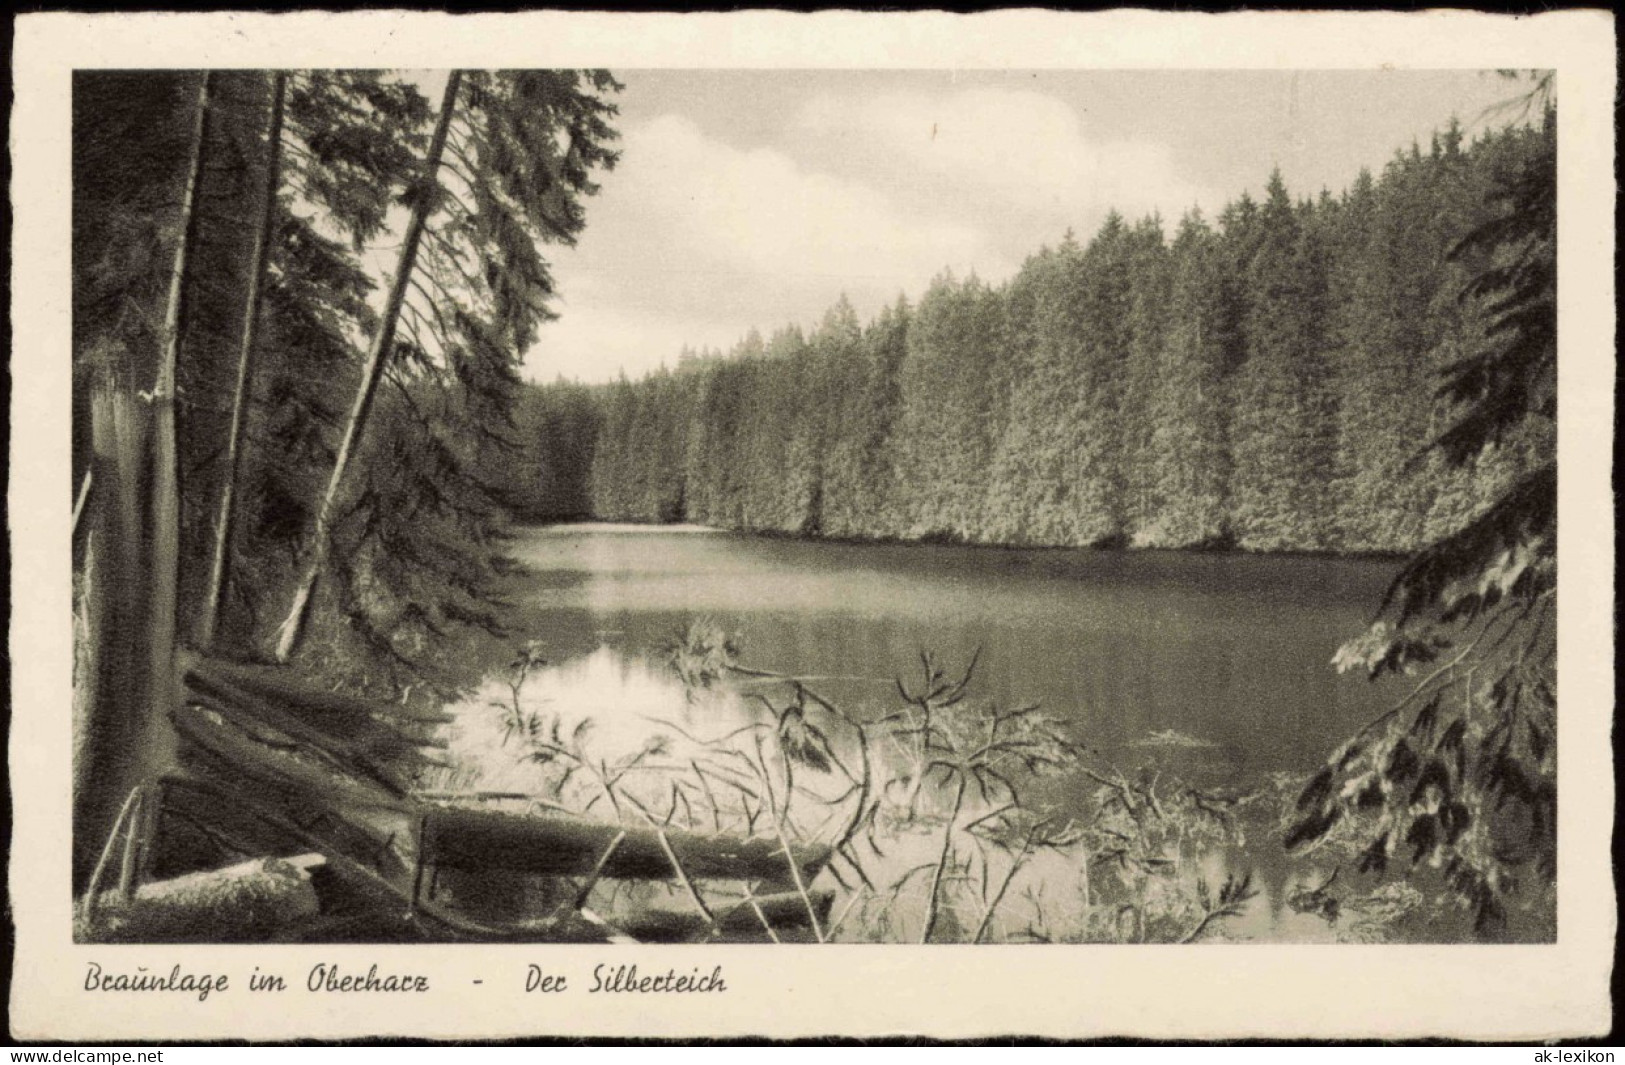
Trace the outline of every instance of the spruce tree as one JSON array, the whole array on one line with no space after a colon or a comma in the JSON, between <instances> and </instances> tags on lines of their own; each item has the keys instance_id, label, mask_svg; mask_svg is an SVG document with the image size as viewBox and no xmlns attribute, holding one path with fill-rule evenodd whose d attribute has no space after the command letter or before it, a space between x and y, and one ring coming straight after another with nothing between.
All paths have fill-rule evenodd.
<instances>
[{"instance_id":1,"label":"spruce tree","mask_svg":"<svg viewBox=\"0 0 1625 1065\"><path fill-rule=\"evenodd\" d=\"M1063 519L1063 480L1069 447L1069 425L1079 379L1068 371L1061 355L1065 338L1071 333L1062 317L1068 305L1063 288L1063 271L1075 267L1082 252L1069 231L1057 249L1044 248L1027 260L1008 287L1004 361L1010 368L1011 386L997 415L998 436L991 461L983 522L990 538L998 542L1070 544L1069 524Z\"/></svg>"},{"instance_id":2,"label":"spruce tree","mask_svg":"<svg viewBox=\"0 0 1625 1065\"><path fill-rule=\"evenodd\" d=\"M1147 531L1155 527L1168 500L1158 479L1157 456L1153 449L1156 410L1160 397L1171 384L1164 375L1172 290L1172 262L1163 235L1160 219L1150 218L1137 223L1132 232L1127 352L1120 410L1119 453L1123 535L1132 543L1146 543Z\"/></svg>"},{"instance_id":3,"label":"spruce tree","mask_svg":"<svg viewBox=\"0 0 1625 1065\"><path fill-rule=\"evenodd\" d=\"M494 72L453 72L418 178L409 192L411 210L389 299L372 340L373 353L345 430L348 441L369 451L362 478L346 485L347 454L343 445L317 511L309 561L278 640L279 657L291 653L307 601L335 540L343 541L345 564L335 569L334 603L350 631L409 674L449 622L499 634L501 627L492 611L498 573L491 535L501 516L496 480L481 473L495 454L511 458L519 446L512 433L512 408L519 386L517 366L551 312L552 276L542 246L573 243L586 222L582 200L596 192L595 176L614 164L611 94L620 86L605 72L548 71ZM370 439L366 427L382 381L391 382L377 437Z\"/></svg>"},{"instance_id":4,"label":"spruce tree","mask_svg":"<svg viewBox=\"0 0 1625 1065\"><path fill-rule=\"evenodd\" d=\"M222 486L208 583L199 617L198 644L205 649L212 644L222 596L227 582L245 435L263 288L278 220L282 135L287 77L282 71L272 75L271 101L267 123L263 187L259 225L254 238L254 259L244 299L244 318L227 448L226 468Z\"/></svg>"},{"instance_id":5,"label":"spruce tree","mask_svg":"<svg viewBox=\"0 0 1625 1065\"><path fill-rule=\"evenodd\" d=\"M1220 330L1220 280L1217 273L1215 236L1195 210L1183 219L1170 250L1172 278L1165 312L1167 320L1156 371L1157 384L1146 413L1150 423L1146 473L1155 507L1151 520L1135 529L1136 544L1158 547L1187 547L1212 543L1223 537L1230 460L1226 428L1231 405L1227 403Z\"/></svg>"},{"instance_id":6,"label":"spruce tree","mask_svg":"<svg viewBox=\"0 0 1625 1065\"><path fill-rule=\"evenodd\" d=\"M976 534L992 445L990 435L992 403L986 384L1003 339L1002 304L999 294L973 276L961 282L944 273L931 284L915 312L908 332L907 355L899 371L902 407L896 437L898 449L895 488L908 523L908 536L964 540Z\"/></svg>"},{"instance_id":7,"label":"spruce tree","mask_svg":"<svg viewBox=\"0 0 1625 1065\"><path fill-rule=\"evenodd\" d=\"M1257 220L1258 244L1247 266L1248 307L1244 325L1246 360L1236 373L1237 420L1234 441L1233 517L1240 546L1256 550L1315 549L1328 547L1331 525L1325 498L1331 481L1334 401L1329 382L1325 328L1326 292L1323 257L1303 212L1293 206L1278 172L1273 174Z\"/></svg>"},{"instance_id":8,"label":"spruce tree","mask_svg":"<svg viewBox=\"0 0 1625 1065\"><path fill-rule=\"evenodd\" d=\"M1500 928L1523 871L1531 869L1549 886L1556 874L1556 459L1556 235L1557 189L1555 112L1548 103L1544 127L1498 176L1492 200L1494 215L1455 244L1451 257L1469 267L1470 277L1458 293L1488 324L1441 374L1438 394L1447 411L1446 427L1426 446L1446 464L1463 468L1511 446L1523 450L1523 468L1474 518L1412 556L1392 584L1373 628L1340 652L1339 663L1371 674L1422 672L1409 695L1344 743L1304 790L1289 846L1317 841L1341 821L1359 822L1366 843L1361 869L1426 862L1442 869L1446 882L1473 910L1481 932ZM1536 83L1536 98L1548 98L1550 78Z\"/></svg>"}]
</instances>

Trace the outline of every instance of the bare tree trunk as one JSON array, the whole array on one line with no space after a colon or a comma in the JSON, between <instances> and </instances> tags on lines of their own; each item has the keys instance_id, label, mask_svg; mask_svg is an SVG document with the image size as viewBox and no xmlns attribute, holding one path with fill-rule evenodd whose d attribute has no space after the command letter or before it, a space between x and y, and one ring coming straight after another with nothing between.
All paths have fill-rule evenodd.
<instances>
[{"instance_id":1,"label":"bare tree trunk","mask_svg":"<svg viewBox=\"0 0 1625 1065\"><path fill-rule=\"evenodd\" d=\"M212 90L212 74L204 73L198 90L191 151L181 203L182 230L172 263L159 363L150 404L109 381L97 387L91 403L96 499L86 504L94 519L95 565L85 574L84 603L87 648L82 720L75 722L80 759L74 768L73 870L75 887L84 884L119 803L130 788L162 771L174 748L167 717L178 695L175 647L179 542L179 482L175 404L176 370L186 319L185 299L189 267L198 227L196 204L204 157L204 138Z\"/></svg>"},{"instance_id":2,"label":"bare tree trunk","mask_svg":"<svg viewBox=\"0 0 1625 1065\"><path fill-rule=\"evenodd\" d=\"M198 193L202 177L213 74L207 70L201 75L193 127L191 157L181 208L183 226L172 266L164 325L163 347L153 392L154 422L149 596L149 700L146 710L148 728L166 721L180 694L175 660L179 566L180 489L176 413L177 369L187 321L187 292L192 254L199 229Z\"/></svg>"},{"instance_id":3,"label":"bare tree trunk","mask_svg":"<svg viewBox=\"0 0 1625 1065\"><path fill-rule=\"evenodd\" d=\"M90 405L97 491L88 505L91 549L83 574L82 609L84 629L80 690L76 694L73 839L73 879L76 891L85 884L123 798L132 786L147 695L149 658L145 644L148 572L143 553L142 501L151 410L128 391L104 381L93 388Z\"/></svg>"},{"instance_id":4,"label":"bare tree trunk","mask_svg":"<svg viewBox=\"0 0 1625 1065\"><path fill-rule=\"evenodd\" d=\"M279 629L275 659L286 663L298 643L314 588L327 559L339 489L366 423L390 350L426 221L435 204L436 179L456 101L461 72L452 71L448 79L439 116L415 196L413 210L402 244L395 276L369 352L362 379L330 477L317 512L308 566L294 597L290 611Z\"/></svg>"},{"instance_id":5,"label":"bare tree trunk","mask_svg":"<svg viewBox=\"0 0 1625 1065\"><path fill-rule=\"evenodd\" d=\"M186 324L186 292L191 257L198 229L197 195L203 168L204 146L213 75L206 70L201 77L194 121L191 160L181 207L183 228L172 265L164 325L163 347L152 397L154 424L152 504L150 653L155 686L153 712L165 714L172 706L166 695L174 689L173 667L179 558L179 472L177 448L176 403L177 367Z\"/></svg>"},{"instance_id":6,"label":"bare tree trunk","mask_svg":"<svg viewBox=\"0 0 1625 1065\"><path fill-rule=\"evenodd\" d=\"M267 141L262 213L255 240L255 257L248 285L227 453L226 473L219 506L210 575L198 625L197 640L201 649L208 650L212 643L223 593L229 578L230 554L235 514L235 492L240 473L248 400L251 392L254 355L261 297L275 227L280 179L281 140L287 75L281 71L274 73Z\"/></svg>"}]
</instances>

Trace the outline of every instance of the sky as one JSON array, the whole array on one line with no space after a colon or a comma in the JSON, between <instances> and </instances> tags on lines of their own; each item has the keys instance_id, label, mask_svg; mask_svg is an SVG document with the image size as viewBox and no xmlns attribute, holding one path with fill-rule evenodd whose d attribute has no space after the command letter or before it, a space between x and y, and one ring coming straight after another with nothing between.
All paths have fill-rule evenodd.
<instances>
[{"instance_id":1,"label":"sky","mask_svg":"<svg viewBox=\"0 0 1625 1065\"><path fill-rule=\"evenodd\" d=\"M587 204L587 226L576 247L547 249L558 285L558 321L546 324L524 363L531 380L634 378L676 360L683 347L729 349L754 326L765 334L792 322L810 329L844 293L865 321L902 293L915 300L943 269L997 283L1011 277L1027 256L1072 230L1085 241L1113 208L1132 219L1159 212L1170 232L1187 209L1198 207L1210 218L1245 190L1257 197L1276 166L1294 197L1342 192L1365 166L1377 173L1390 157L1457 117L1471 132L1508 120L1486 112L1516 90L1492 73L1468 71L1087 71L618 71L622 160Z\"/></svg>"}]
</instances>

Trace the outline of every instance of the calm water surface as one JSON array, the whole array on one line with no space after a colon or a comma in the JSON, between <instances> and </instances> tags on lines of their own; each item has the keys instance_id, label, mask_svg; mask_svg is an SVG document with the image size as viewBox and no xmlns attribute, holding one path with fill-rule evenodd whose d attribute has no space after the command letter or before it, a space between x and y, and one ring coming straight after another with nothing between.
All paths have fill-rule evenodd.
<instances>
[{"instance_id":1,"label":"calm water surface","mask_svg":"<svg viewBox=\"0 0 1625 1065\"><path fill-rule=\"evenodd\" d=\"M974 696L1009 706L1035 702L1070 723L1076 737L1124 769L1152 761L1209 785L1249 786L1275 771L1310 771L1357 725L1379 711L1389 693L1329 665L1339 644L1361 630L1394 572L1394 564L1361 560L1147 552L994 549L929 545L850 545L759 538L697 529L578 525L520 530L511 549L526 568L520 584L526 637L541 639L552 665L535 678L526 696L564 719L592 717L599 743L635 750L658 717L715 735L728 725L713 706L690 704L662 665L662 649L695 618L711 618L740 638L742 664L802 677L820 693L860 712L897 708L893 678L913 675L922 648L952 666L981 651ZM1321 938L1318 919L1282 911L1287 866L1276 845L1274 855L1258 856L1265 892L1241 928L1264 938Z\"/></svg>"},{"instance_id":2,"label":"calm water surface","mask_svg":"<svg viewBox=\"0 0 1625 1065\"><path fill-rule=\"evenodd\" d=\"M604 649L628 663L648 662L695 617L710 617L741 638L744 665L815 678L820 692L855 705L895 702L893 677L913 675L921 648L954 665L981 648L976 693L1001 704L1036 702L1075 725L1077 737L1107 754L1130 754L1155 734L1173 731L1202 743L1200 759L1238 777L1312 767L1386 696L1360 677L1339 675L1329 664L1339 644L1362 629L1396 567L1381 562L1239 555L996 549L926 545L845 545L620 526L545 527L522 532L513 548L527 569L528 624L560 661Z\"/></svg>"}]
</instances>

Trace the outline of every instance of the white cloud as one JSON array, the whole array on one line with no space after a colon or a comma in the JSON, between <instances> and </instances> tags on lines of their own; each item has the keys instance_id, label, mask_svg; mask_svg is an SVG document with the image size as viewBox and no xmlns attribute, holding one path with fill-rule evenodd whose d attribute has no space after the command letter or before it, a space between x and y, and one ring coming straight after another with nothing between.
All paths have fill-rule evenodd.
<instances>
[{"instance_id":1,"label":"white cloud","mask_svg":"<svg viewBox=\"0 0 1625 1065\"><path fill-rule=\"evenodd\" d=\"M562 320L545 327L538 348L527 361L529 374L551 378L555 366L602 377L623 366L633 374L673 358L683 344L728 347L753 326L768 332L790 321L811 326L844 291L862 316L874 313L903 291L915 296L944 268L1002 278L1015 268L986 230L953 218L933 217L898 203L865 183L820 172L775 149L742 150L705 134L693 121L666 114L627 131L621 165L602 181L602 193L589 204L589 224L577 250L555 254Z\"/></svg>"},{"instance_id":2,"label":"white cloud","mask_svg":"<svg viewBox=\"0 0 1625 1065\"><path fill-rule=\"evenodd\" d=\"M658 368L663 363L674 365L682 347L728 349L745 334L747 327L735 320L716 317L686 317L665 313L646 313L632 304L607 302L564 313L560 319L542 326L537 344L527 354L524 374L533 381L548 382L558 377L591 381L611 380L621 371L634 379Z\"/></svg>"},{"instance_id":3,"label":"white cloud","mask_svg":"<svg viewBox=\"0 0 1625 1065\"><path fill-rule=\"evenodd\" d=\"M952 262L964 267L990 254L985 237L973 228L950 221L910 218L871 187L798 166L787 154L769 149L742 151L706 136L690 120L668 114L634 130L625 141L626 169L614 176L613 208L662 232L663 240L696 267L724 276L732 270L793 287L835 283L889 288L928 277ZM607 215L612 196L606 195L600 209Z\"/></svg>"},{"instance_id":4,"label":"white cloud","mask_svg":"<svg viewBox=\"0 0 1625 1065\"><path fill-rule=\"evenodd\" d=\"M1152 141L1089 139L1074 108L1041 92L979 88L943 95L894 91L865 97L822 95L809 101L796 118L797 131L825 153L850 156L853 164L892 172L900 184L920 185L920 175L928 175L931 188L968 203L1051 219L1054 226L1078 225L1084 236L1111 207L1132 217L1160 210L1165 219L1175 220L1192 204L1214 200L1212 192L1179 176L1170 146Z\"/></svg>"}]
</instances>

